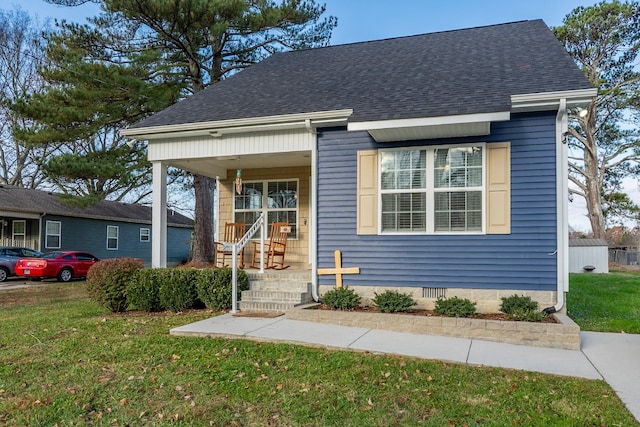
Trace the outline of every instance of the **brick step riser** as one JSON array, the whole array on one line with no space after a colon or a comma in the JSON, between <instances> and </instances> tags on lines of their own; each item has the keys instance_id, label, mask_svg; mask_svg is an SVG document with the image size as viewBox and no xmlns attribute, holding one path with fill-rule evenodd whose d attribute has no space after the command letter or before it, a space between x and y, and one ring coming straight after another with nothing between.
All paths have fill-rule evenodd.
<instances>
[{"instance_id":1,"label":"brick step riser","mask_svg":"<svg viewBox=\"0 0 640 427\"><path fill-rule=\"evenodd\" d=\"M311 292L311 284L304 282L290 282L286 283L271 281L250 281L250 290L254 291L273 292Z\"/></svg>"},{"instance_id":2,"label":"brick step riser","mask_svg":"<svg viewBox=\"0 0 640 427\"><path fill-rule=\"evenodd\" d=\"M275 303L277 302L262 303L239 301L239 307L240 311L249 312L284 312L293 308L299 304L287 303Z\"/></svg>"},{"instance_id":3,"label":"brick step riser","mask_svg":"<svg viewBox=\"0 0 640 427\"><path fill-rule=\"evenodd\" d=\"M311 295L307 293L269 292L265 292L243 291L242 293L241 300L247 302L267 302L290 303L301 304L313 301Z\"/></svg>"}]
</instances>

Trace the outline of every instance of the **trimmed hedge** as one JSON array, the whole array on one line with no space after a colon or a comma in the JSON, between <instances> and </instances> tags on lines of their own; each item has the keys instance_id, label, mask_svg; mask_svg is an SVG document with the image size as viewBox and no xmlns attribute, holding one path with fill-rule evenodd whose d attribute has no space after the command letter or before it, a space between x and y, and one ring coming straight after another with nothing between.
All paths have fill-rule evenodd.
<instances>
[{"instance_id":1,"label":"trimmed hedge","mask_svg":"<svg viewBox=\"0 0 640 427\"><path fill-rule=\"evenodd\" d=\"M328 291L321 298L322 302L332 309L335 310L349 310L358 306L361 302L361 297L353 290L345 286L340 288L336 288Z\"/></svg>"},{"instance_id":2,"label":"trimmed hedge","mask_svg":"<svg viewBox=\"0 0 640 427\"><path fill-rule=\"evenodd\" d=\"M196 285L196 281L198 276L202 270L191 268L179 268L175 269L166 269L159 290L159 297L161 305L166 309L175 312L180 312L197 306L199 301L197 296Z\"/></svg>"},{"instance_id":3,"label":"trimmed hedge","mask_svg":"<svg viewBox=\"0 0 640 427\"><path fill-rule=\"evenodd\" d=\"M372 301L379 311L384 313L405 312L417 304L417 303L409 293L401 293L395 290L388 290L379 294L374 292L375 296Z\"/></svg>"},{"instance_id":4,"label":"trimmed hedge","mask_svg":"<svg viewBox=\"0 0 640 427\"><path fill-rule=\"evenodd\" d=\"M148 269L140 269L129 283L127 287L127 295L129 303L129 308L150 312L158 312L164 309L160 300L160 288L166 275L166 269Z\"/></svg>"},{"instance_id":5,"label":"trimmed hedge","mask_svg":"<svg viewBox=\"0 0 640 427\"><path fill-rule=\"evenodd\" d=\"M86 280L88 292L91 299L113 312L122 312L128 309L127 288L128 284L136 275L139 270L143 268L143 263L141 259L127 258L114 258L99 261L89 269Z\"/></svg>"},{"instance_id":6,"label":"trimmed hedge","mask_svg":"<svg viewBox=\"0 0 640 427\"><path fill-rule=\"evenodd\" d=\"M232 304L232 269L225 266L225 268L208 269L202 270L196 281L197 294L200 300L204 303L206 307L217 311L230 309ZM249 289L249 279L247 273L243 270L237 269L237 291L239 300L241 291Z\"/></svg>"}]
</instances>

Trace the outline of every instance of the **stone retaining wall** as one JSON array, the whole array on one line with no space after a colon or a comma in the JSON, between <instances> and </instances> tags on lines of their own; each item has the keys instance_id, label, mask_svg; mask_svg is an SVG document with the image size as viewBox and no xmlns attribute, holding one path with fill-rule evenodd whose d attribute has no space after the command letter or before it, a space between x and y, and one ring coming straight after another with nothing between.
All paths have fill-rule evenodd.
<instances>
[{"instance_id":1,"label":"stone retaining wall","mask_svg":"<svg viewBox=\"0 0 640 427\"><path fill-rule=\"evenodd\" d=\"M314 304L294 308L286 312L286 317L290 319L357 327L423 334L445 336L501 342L513 344L538 346L571 350L580 350L580 327L562 312L553 314L558 323L542 323L507 321L429 316L414 316L403 314L350 312L313 309Z\"/></svg>"}]
</instances>

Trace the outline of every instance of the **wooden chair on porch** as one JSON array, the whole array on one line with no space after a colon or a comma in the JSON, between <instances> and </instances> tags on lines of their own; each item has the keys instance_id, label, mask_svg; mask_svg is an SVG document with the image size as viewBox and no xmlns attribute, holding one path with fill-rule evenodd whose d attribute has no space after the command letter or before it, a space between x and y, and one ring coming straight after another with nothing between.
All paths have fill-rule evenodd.
<instances>
[{"instance_id":1,"label":"wooden chair on porch","mask_svg":"<svg viewBox=\"0 0 640 427\"><path fill-rule=\"evenodd\" d=\"M224 236L221 242L214 242L215 248L215 267L224 267L229 265L232 263L227 264L227 257L232 258L233 254L231 249L225 250L224 245L226 243L237 243L242 238L246 231L246 223L235 222L237 223L225 223ZM238 254L238 264L239 268L244 268L244 248Z\"/></svg>"},{"instance_id":2,"label":"wooden chair on porch","mask_svg":"<svg viewBox=\"0 0 640 427\"><path fill-rule=\"evenodd\" d=\"M288 222L273 222L271 228L271 233L268 244L266 241L264 248L266 256L265 263L265 268L270 269L285 269L289 267L284 265L284 261L287 243L287 239L290 229ZM252 268L260 268L261 247L260 242L253 242L253 249L251 265Z\"/></svg>"}]
</instances>

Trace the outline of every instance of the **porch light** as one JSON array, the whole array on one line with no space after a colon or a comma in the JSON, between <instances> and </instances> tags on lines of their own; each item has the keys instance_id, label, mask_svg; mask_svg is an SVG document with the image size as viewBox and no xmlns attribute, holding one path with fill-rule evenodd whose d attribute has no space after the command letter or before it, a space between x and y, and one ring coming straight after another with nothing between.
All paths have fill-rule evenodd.
<instances>
[{"instance_id":1,"label":"porch light","mask_svg":"<svg viewBox=\"0 0 640 427\"><path fill-rule=\"evenodd\" d=\"M587 110L580 107L578 107L578 116L581 118L585 118L587 116L588 112Z\"/></svg>"},{"instance_id":2,"label":"porch light","mask_svg":"<svg viewBox=\"0 0 640 427\"><path fill-rule=\"evenodd\" d=\"M236 174L236 182L235 180L236 187L236 191L238 195L240 195L242 191L242 176L241 169L237 169Z\"/></svg>"}]
</instances>

